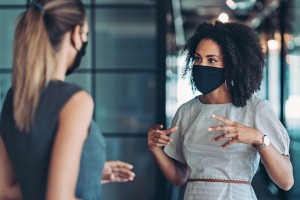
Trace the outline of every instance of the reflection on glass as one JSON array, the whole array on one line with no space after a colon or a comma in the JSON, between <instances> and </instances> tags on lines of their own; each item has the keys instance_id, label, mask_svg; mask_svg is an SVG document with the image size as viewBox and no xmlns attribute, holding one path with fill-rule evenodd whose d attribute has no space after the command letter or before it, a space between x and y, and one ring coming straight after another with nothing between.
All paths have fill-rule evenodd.
<instances>
[{"instance_id":1,"label":"reflection on glass","mask_svg":"<svg viewBox=\"0 0 300 200\"><path fill-rule=\"evenodd\" d=\"M82 3L86 4L90 4L91 2L91 0L82 0Z\"/></svg>"},{"instance_id":2,"label":"reflection on glass","mask_svg":"<svg viewBox=\"0 0 300 200\"><path fill-rule=\"evenodd\" d=\"M19 14L23 11L25 11L23 9L3 10L0 9L0 30L1 34L0 45L0 68L12 68L12 53L14 32L16 24L16 20Z\"/></svg>"},{"instance_id":3,"label":"reflection on glass","mask_svg":"<svg viewBox=\"0 0 300 200\"><path fill-rule=\"evenodd\" d=\"M98 124L100 124L102 131L110 133L114 132L121 133L134 133L147 132L148 128L154 124L155 114L155 79L153 75L141 74L103 74L97 75L96 82L96 97L95 101L96 105L96 119Z\"/></svg>"},{"instance_id":4,"label":"reflection on glass","mask_svg":"<svg viewBox=\"0 0 300 200\"><path fill-rule=\"evenodd\" d=\"M150 68L154 69L156 64L155 53L155 11L152 9L98 9L96 12L96 68L121 69L133 69Z\"/></svg>"},{"instance_id":5,"label":"reflection on glass","mask_svg":"<svg viewBox=\"0 0 300 200\"><path fill-rule=\"evenodd\" d=\"M75 73L66 77L66 82L73 83L74 83L80 86L84 89L88 91L91 95L91 74L89 73L82 73L80 74L75 72Z\"/></svg>"},{"instance_id":6,"label":"reflection on glass","mask_svg":"<svg viewBox=\"0 0 300 200\"><path fill-rule=\"evenodd\" d=\"M1 74L0 77L0 108L1 108L0 110L2 110L2 107L8 90L11 86L11 74Z\"/></svg>"},{"instance_id":7,"label":"reflection on glass","mask_svg":"<svg viewBox=\"0 0 300 200\"><path fill-rule=\"evenodd\" d=\"M0 5L25 5L27 2L27 0L0 0Z\"/></svg>"}]
</instances>

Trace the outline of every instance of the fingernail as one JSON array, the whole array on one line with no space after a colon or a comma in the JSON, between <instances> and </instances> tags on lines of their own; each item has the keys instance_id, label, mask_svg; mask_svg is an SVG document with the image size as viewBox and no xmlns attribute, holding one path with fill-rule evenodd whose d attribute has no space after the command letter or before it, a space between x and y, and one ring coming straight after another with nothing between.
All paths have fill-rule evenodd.
<instances>
[{"instance_id":1,"label":"fingernail","mask_svg":"<svg viewBox=\"0 0 300 200\"><path fill-rule=\"evenodd\" d=\"M221 146L219 147L222 149L225 147Z\"/></svg>"},{"instance_id":2,"label":"fingernail","mask_svg":"<svg viewBox=\"0 0 300 200\"><path fill-rule=\"evenodd\" d=\"M208 131L212 131L212 128L208 128Z\"/></svg>"},{"instance_id":3,"label":"fingernail","mask_svg":"<svg viewBox=\"0 0 300 200\"><path fill-rule=\"evenodd\" d=\"M214 142L217 140L213 139L211 140Z\"/></svg>"},{"instance_id":4,"label":"fingernail","mask_svg":"<svg viewBox=\"0 0 300 200\"><path fill-rule=\"evenodd\" d=\"M212 117L215 117L217 115L213 114Z\"/></svg>"}]
</instances>

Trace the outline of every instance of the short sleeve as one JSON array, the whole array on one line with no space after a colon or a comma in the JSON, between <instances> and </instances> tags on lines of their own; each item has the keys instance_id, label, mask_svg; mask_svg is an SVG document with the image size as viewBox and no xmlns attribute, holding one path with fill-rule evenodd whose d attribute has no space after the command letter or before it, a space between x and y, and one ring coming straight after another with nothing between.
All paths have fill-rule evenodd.
<instances>
[{"instance_id":1,"label":"short sleeve","mask_svg":"<svg viewBox=\"0 0 300 200\"><path fill-rule=\"evenodd\" d=\"M180 112L180 108L179 108L176 113L173 119L172 123L172 127L177 126L178 128L176 132L172 133L170 137L171 137L172 140L169 145L166 145L164 149L165 153L170 157L182 163L186 164L186 161L183 154L182 149L183 139L180 127L180 117L181 119Z\"/></svg>"},{"instance_id":2,"label":"short sleeve","mask_svg":"<svg viewBox=\"0 0 300 200\"><path fill-rule=\"evenodd\" d=\"M257 104L255 109L254 112L254 127L260 131L265 135L267 135L270 139L271 144L278 150L281 154L289 156L289 151L290 139L288 134L286 130L275 114L273 109L272 108L270 103L266 100L262 100Z\"/></svg>"}]
</instances>

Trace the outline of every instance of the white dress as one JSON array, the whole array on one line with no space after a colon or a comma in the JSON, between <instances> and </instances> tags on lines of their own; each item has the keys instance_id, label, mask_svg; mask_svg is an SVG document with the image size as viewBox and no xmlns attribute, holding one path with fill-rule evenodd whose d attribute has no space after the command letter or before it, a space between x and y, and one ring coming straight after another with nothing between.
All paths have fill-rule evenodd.
<instances>
[{"instance_id":1,"label":"white dress","mask_svg":"<svg viewBox=\"0 0 300 200\"><path fill-rule=\"evenodd\" d=\"M213 138L223 133L222 131L208 132L209 128L223 123L211 118L212 114L225 117L229 119L257 129L269 137L272 145L281 153L285 155L289 155L289 137L286 130L282 125L273 111L269 102L254 96L248 100L246 105L242 108L237 108L230 103L224 104L204 104L199 101L199 96L180 106L174 117L172 125L179 127L175 133L171 134L172 142L163 149L169 157L186 164L190 170L189 179L197 179L201 178L208 179L238 180L251 182L251 181L257 170L261 156L253 146L239 143L223 149L219 147L227 141L223 140L218 142L212 142ZM250 184L225 183L213 182L188 182L185 192L184 199L189 200L199 199L208 200L253 200L257 199L255 194Z\"/></svg>"}]
</instances>

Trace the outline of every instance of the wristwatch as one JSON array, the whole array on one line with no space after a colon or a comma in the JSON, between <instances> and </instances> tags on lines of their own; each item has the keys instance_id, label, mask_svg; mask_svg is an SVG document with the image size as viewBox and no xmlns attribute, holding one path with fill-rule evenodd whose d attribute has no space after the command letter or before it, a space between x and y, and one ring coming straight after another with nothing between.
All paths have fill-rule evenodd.
<instances>
[{"instance_id":1,"label":"wristwatch","mask_svg":"<svg viewBox=\"0 0 300 200\"><path fill-rule=\"evenodd\" d=\"M253 145L257 148L264 148L268 146L269 146L270 142L269 137L266 135L265 134L262 138L263 143L258 145Z\"/></svg>"}]
</instances>

